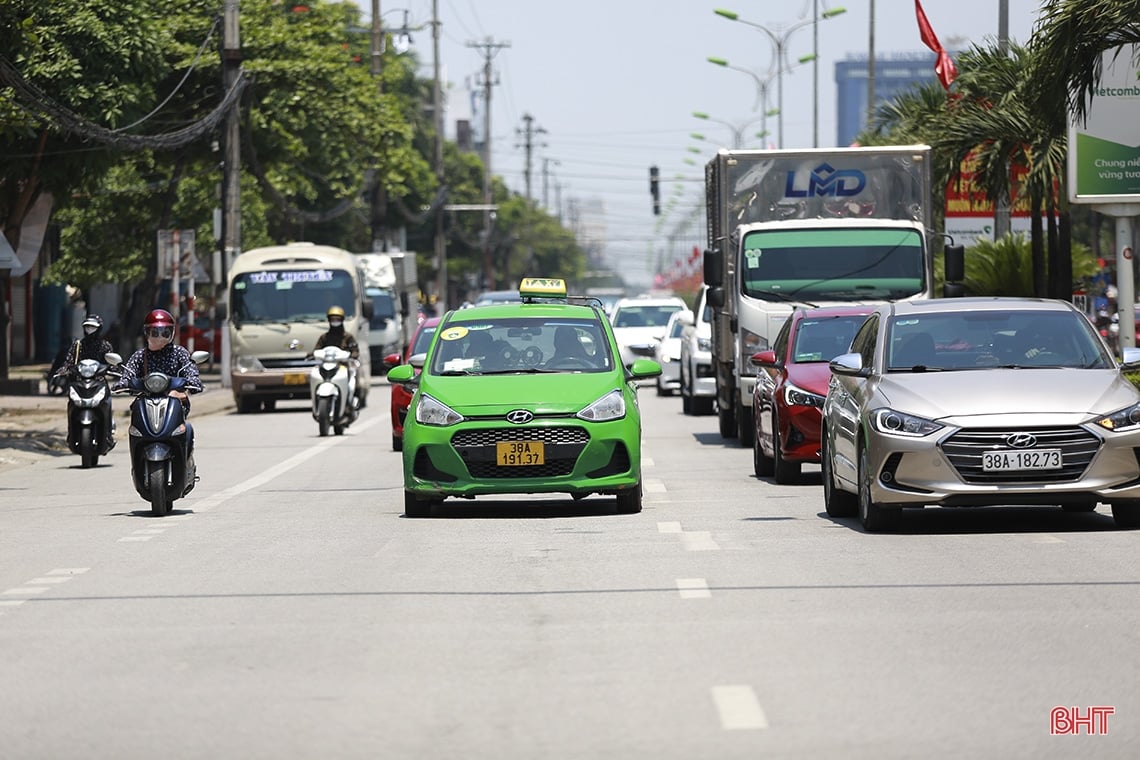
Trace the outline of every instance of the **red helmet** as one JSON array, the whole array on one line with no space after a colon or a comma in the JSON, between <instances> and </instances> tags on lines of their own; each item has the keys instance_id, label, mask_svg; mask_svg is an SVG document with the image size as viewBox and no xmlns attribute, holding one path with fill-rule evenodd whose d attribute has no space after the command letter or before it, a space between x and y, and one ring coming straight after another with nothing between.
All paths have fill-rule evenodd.
<instances>
[{"instance_id":1,"label":"red helmet","mask_svg":"<svg viewBox=\"0 0 1140 760\"><path fill-rule=\"evenodd\" d=\"M168 311L161 309L155 309L148 313L144 321L143 333L148 334L157 328L157 334L169 340L173 339L176 329L176 324L174 318ZM162 330L162 328L170 328L167 330Z\"/></svg>"}]
</instances>

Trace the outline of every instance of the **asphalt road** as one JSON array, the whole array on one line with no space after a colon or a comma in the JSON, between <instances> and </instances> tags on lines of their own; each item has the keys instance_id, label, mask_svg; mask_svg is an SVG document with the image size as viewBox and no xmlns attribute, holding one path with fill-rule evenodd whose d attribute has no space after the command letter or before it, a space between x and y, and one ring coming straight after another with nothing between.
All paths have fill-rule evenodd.
<instances>
[{"instance_id":1,"label":"asphalt road","mask_svg":"<svg viewBox=\"0 0 1140 760\"><path fill-rule=\"evenodd\" d=\"M1139 532L1116 531L1107 510L1069 515L1057 509L935 510L908 515L898 535L865 535L856 522L825 517L817 468L807 468L802 484L782 486L753 477L751 452L719 438L715 417L682 416L679 399L640 392L645 422L645 511L617 516L612 499L532 496L447 502L440 517L404 519L400 456L390 450L386 385L378 382L364 416L341 437L320 438L304 403L282 404L276 413L240 416L224 410L195 417L201 483L167 518L154 518L132 488L123 444L92 470L81 470L75 455L48 452L0 468L0 751L4 758L661 758L1134 758L1140 745ZM1102 709L1095 733L1050 735L1053 708Z\"/></svg>"}]
</instances>

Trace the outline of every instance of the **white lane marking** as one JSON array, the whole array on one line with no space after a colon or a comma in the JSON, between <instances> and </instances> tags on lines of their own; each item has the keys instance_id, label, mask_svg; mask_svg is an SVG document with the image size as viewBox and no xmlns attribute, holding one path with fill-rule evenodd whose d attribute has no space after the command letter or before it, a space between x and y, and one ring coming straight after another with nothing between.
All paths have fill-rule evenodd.
<instances>
[{"instance_id":1,"label":"white lane marking","mask_svg":"<svg viewBox=\"0 0 1140 760\"><path fill-rule=\"evenodd\" d=\"M284 461L244 481L213 495L191 503L196 514L213 509L235 497L250 490L273 481L288 471L327 449L351 438L344 436L327 437L308 449L304 450ZM390 417L380 415L355 426L356 431L362 432L378 424L390 422Z\"/></svg>"},{"instance_id":2,"label":"white lane marking","mask_svg":"<svg viewBox=\"0 0 1140 760\"><path fill-rule=\"evenodd\" d=\"M710 532L706 531L683 531L680 535L687 551L714 551L720 549L719 545L711 538Z\"/></svg>"},{"instance_id":3,"label":"white lane marking","mask_svg":"<svg viewBox=\"0 0 1140 760\"><path fill-rule=\"evenodd\" d=\"M0 607L18 606L22 604L28 600L22 599L16 599L14 600L0 600Z\"/></svg>"},{"instance_id":4,"label":"white lane marking","mask_svg":"<svg viewBox=\"0 0 1140 760\"><path fill-rule=\"evenodd\" d=\"M659 532L665 534L670 534L674 533L678 534L682 533L680 522L657 522Z\"/></svg>"},{"instance_id":5,"label":"white lane marking","mask_svg":"<svg viewBox=\"0 0 1140 760\"><path fill-rule=\"evenodd\" d=\"M722 728L728 730L768 729L768 723L765 715L752 688L746 685L726 685L712 687L712 696L719 714Z\"/></svg>"},{"instance_id":6,"label":"white lane marking","mask_svg":"<svg viewBox=\"0 0 1140 760\"><path fill-rule=\"evenodd\" d=\"M166 529L164 528L148 528L146 529L141 529L133 531L132 532L133 535L156 535L164 533Z\"/></svg>"},{"instance_id":7,"label":"white lane marking","mask_svg":"<svg viewBox=\"0 0 1140 760\"><path fill-rule=\"evenodd\" d=\"M9 589L2 592L3 595L27 595L40 594L47 591L51 588L47 586L27 586Z\"/></svg>"},{"instance_id":8,"label":"white lane marking","mask_svg":"<svg viewBox=\"0 0 1140 760\"><path fill-rule=\"evenodd\" d=\"M643 454L641 458L641 463L642 467L652 467L656 465L652 458L647 457Z\"/></svg>"},{"instance_id":9,"label":"white lane marking","mask_svg":"<svg viewBox=\"0 0 1140 760\"><path fill-rule=\"evenodd\" d=\"M117 540L120 542L136 542L147 541L154 537L153 535L149 535L137 536L134 535L122 537Z\"/></svg>"},{"instance_id":10,"label":"white lane marking","mask_svg":"<svg viewBox=\"0 0 1140 760\"><path fill-rule=\"evenodd\" d=\"M1066 543L1063 539L1057 537L1049 534L1039 534L1032 536L1031 541L1034 543L1044 544L1061 543Z\"/></svg>"},{"instance_id":11,"label":"white lane marking","mask_svg":"<svg viewBox=\"0 0 1140 760\"><path fill-rule=\"evenodd\" d=\"M47 575L52 576L62 575L73 576L82 574L88 572L91 568L57 568L48 572Z\"/></svg>"},{"instance_id":12,"label":"white lane marking","mask_svg":"<svg viewBox=\"0 0 1140 760\"><path fill-rule=\"evenodd\" d=\"M72 579L72 576L46 576L30 580L28 583L34 585L45 585L62 584Z\"/></svg>"},{"instance_id":13,"label":"white lane marking","mask_svg":"<svg viewBox=\"0 0 1140 760\"><path fill-rule=\"evenodd\" d=\"M667 492L664 482L660 480L643 480L643 488L644 492L658 494Z\"/></svg>"},{"instance_id":14,"label":"white lane marking","mask_svg":"<svg viewBox=\"0 0 1140 760\"><path fill-rule=\"evenodd\" d=\"M705 579L701 578L693 578L691 579L676 579L676 585L679 591L680 597L684 599L707 598L711 598L711 593Z\"/></svg>"}]
</instances>

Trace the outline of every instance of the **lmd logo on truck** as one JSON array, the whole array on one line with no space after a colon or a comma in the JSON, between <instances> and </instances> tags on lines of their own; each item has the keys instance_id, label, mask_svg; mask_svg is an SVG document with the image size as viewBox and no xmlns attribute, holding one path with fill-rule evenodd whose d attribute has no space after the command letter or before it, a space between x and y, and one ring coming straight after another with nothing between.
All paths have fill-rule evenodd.
<instances>
[{"instance_id":1,"label":"lmd logo on truck","mask_svg":"<svg viewBox=\"0 0 1140 760\"><path fill-rule=\"evenodd\" d=\"M863 172L855 169L837 170L825 162L811 171L806 189L796 189L797 172L793 170L787 172L785 196L793 198L820 197L848 197L857 195L866 187L866 178Z\"/></svg>"}]
</instances>

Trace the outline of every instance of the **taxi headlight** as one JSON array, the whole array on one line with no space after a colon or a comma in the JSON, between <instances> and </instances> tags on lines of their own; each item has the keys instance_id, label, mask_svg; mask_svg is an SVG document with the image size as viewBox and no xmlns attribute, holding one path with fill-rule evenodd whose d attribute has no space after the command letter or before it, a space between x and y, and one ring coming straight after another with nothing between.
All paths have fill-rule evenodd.
<instances>
[{"instance_id":1,"label":"taxi headlight","mask_svg":"<svg viewBox=\"0 0 1140 760\"><path fill-rule=\"evenodd\" d=\"M415 418L418 423L426 425L446 427L462 422L465 418L449 407L430 396L422 393L416 406Z\"/></svg>"},{"instance_id":2,"label":"taxi headlight","mask_svg":"<svg viewBox=\"0 0 1140 760\"><path fill-rule=\"evenodd\" d=\"M1096 424L1109 431L1118 432L1126 431L1134 429L1140 425L1140 403L1115 412L1112 414L1096 420Z\"/></svg>"},{"instance_id":3,"label":"taxi headlight","mask_svg":"<svg viewBox=\"0 0 1140 760\"><path fill-rule=\"evenodd\" d=\"M923 437L935 432L944 426L940 424L920 417L910 415L887 408L881 408L871 412L870 417L871 423L876 431L889 435L908 437Z\"/></svg>"},{"instance_id":4,"label":"taxi headlight","mask_svg":"<svg viewBox=\"0 0 1140 760\"><path fill-rule=\"evenodd\" d=\"M615 389L591 404L577 413L577 417L585 420L597 422L608 421L622 418L625 414L625 402L623 393L619 390Z\"/></svg>"}]
</instances>

